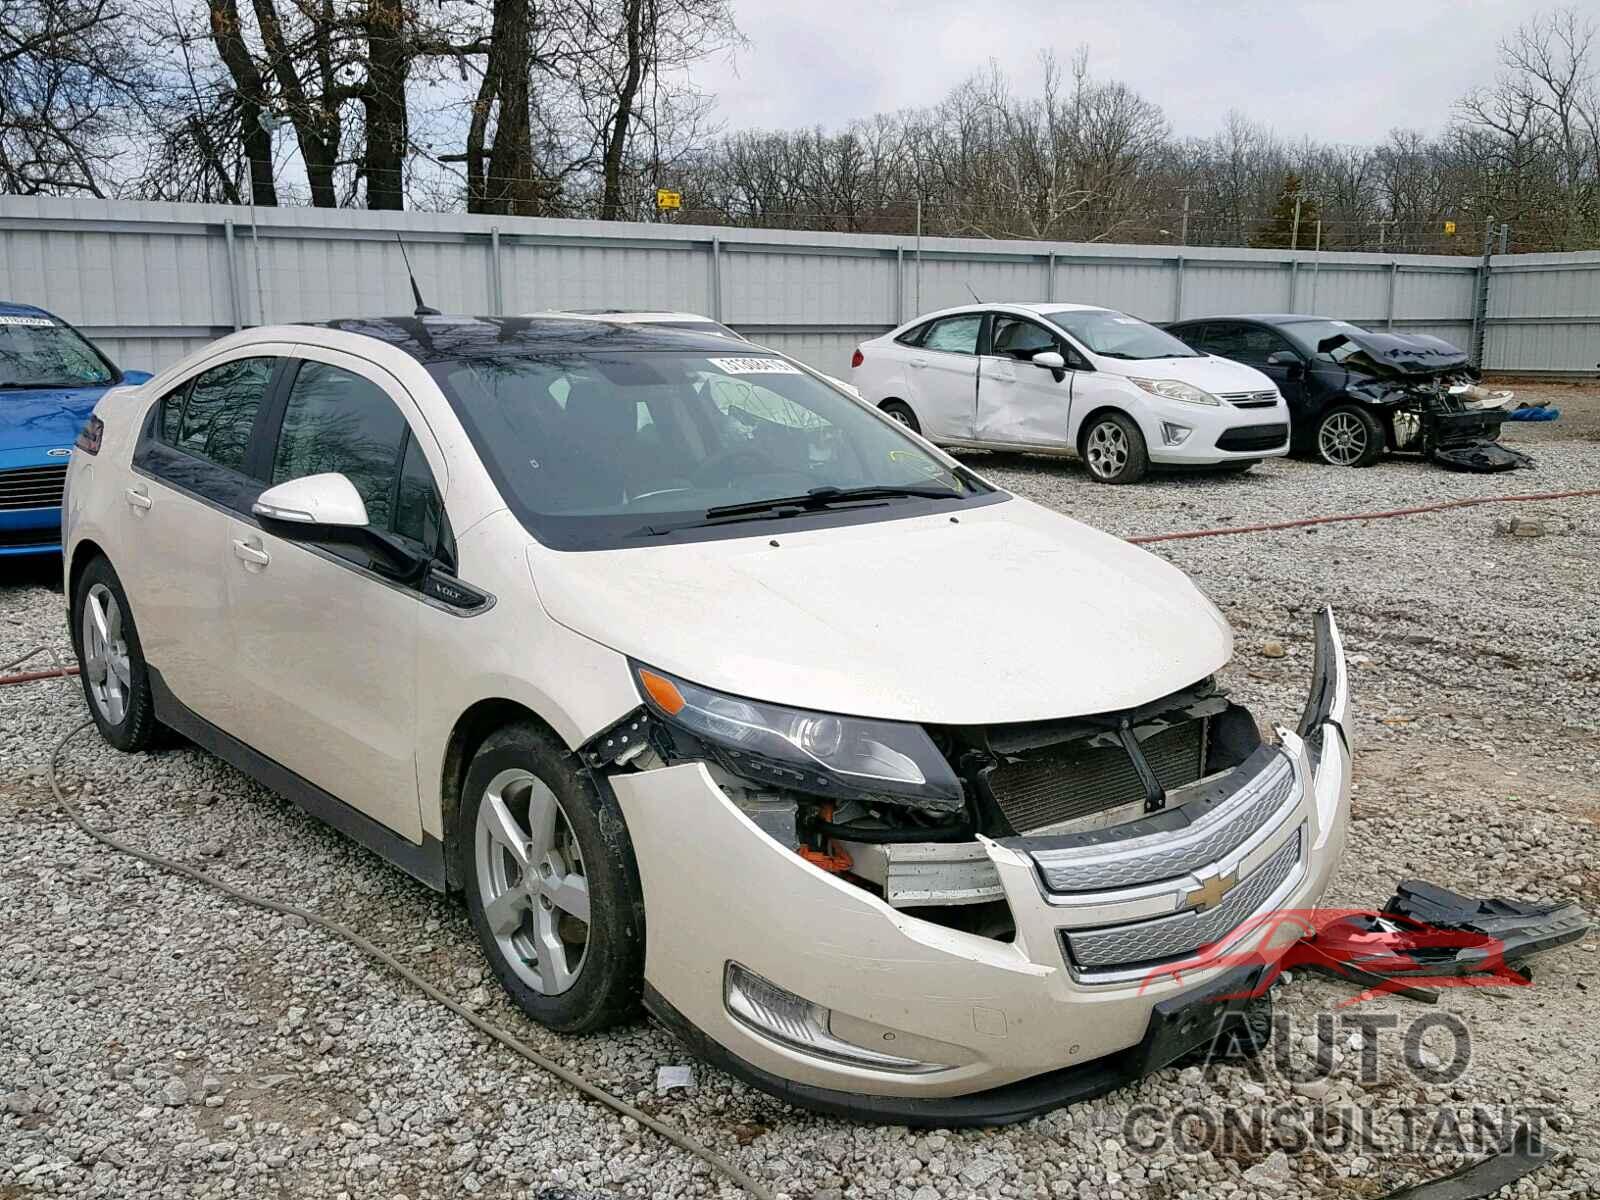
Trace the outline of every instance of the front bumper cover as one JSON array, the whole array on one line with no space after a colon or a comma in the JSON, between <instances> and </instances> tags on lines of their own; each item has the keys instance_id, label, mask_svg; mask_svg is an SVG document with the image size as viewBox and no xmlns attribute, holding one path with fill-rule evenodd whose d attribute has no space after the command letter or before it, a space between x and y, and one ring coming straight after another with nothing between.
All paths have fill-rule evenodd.
<instances>
[{"instance_id":1,"label":"front bumper cover","mask_svg":"<svg viewBox=\"0 0 1600 1200\"><path fill-rule=\"evenodd\" d=\"M801 1105L841 1115L928 1125L1001 1124L1108 1091L1165 1064L1211 1034L1248 983L1236 966L1169 974L1159 969L1167 954L1186 956L1188 944L1171 927L1205 915L1191 898L1289 861L1262 896L1254 891L1240 928L1210 942L1234 965L1250 953L1275 951L1273 923L1248 919L1276 909L1304 909L1316 905L1343 850L1349 797L1348 688L1337 628L1327 613L1318 618L1317 671L1299 733L1279 728L1279 746L1265 748L1230 776L1233 787L1179 829L1073 847L1058 839L983 840L1015 920L1015 938L1007 943L925 921L811 865L764 834L722 793L699 762L615 775L611 780L629 825L649 914L646 956L647 1004L700 1054L753 1084ZM862 1046L941 1065L917 1075L877 1070L803 1053L733 1019L724 1005L723 976L729 960L834 1013L833 1033ZM1134 927L1162 927L1158 960L1120 962L1114 949L1091 964L1073 962L1072 942ZM1179 843L1184 856L1129 883L1090 869L1120 857L1124 865ZM1258 825L1236 820L1241 804L1266 813ZM1276 806L1259 801L1261 776L1272 779ZM1167 1030L1173 1012L1184 1012L1185 1036ZM1054 890L1068 876L1089 890ZM1231 847L1218 829L1243 831Z\"/></svg>"}]
</instances>

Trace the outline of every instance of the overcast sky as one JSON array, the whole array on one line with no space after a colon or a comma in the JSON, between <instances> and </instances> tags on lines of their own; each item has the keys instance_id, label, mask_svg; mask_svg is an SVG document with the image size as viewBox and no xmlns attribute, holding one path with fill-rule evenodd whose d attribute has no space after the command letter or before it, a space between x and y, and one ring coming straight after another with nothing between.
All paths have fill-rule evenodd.
<instances>
[{"instance_id":1,"label":"overcast sky","mask_svg":"<svg viewBox=\"0 0 1600 1200\"><path fill-rule=\"evenodd\" d=\"M1534 0L1344 0L1334 4L1298 0L1010 0L1001 4L956 0L878 3L873 0L734 0L736 19L751 45L731 56L704 63L695 72L698 84L718 97L718 116L729 130L754 127L841 126L851 118L933 103L967 75L996 58L1022 94L1038 85L1037 52L1050 48L1065 67L1077 45L1088 44L1093 74L1124 81L1162 107L1179 136L1212 134L1235 107L1285 137L1370 144L1397 126L1435 132L1448 118L1450 103L1475 82L1493 78L1498 39L1551 3Z\"/></svg>"}]
</instances>

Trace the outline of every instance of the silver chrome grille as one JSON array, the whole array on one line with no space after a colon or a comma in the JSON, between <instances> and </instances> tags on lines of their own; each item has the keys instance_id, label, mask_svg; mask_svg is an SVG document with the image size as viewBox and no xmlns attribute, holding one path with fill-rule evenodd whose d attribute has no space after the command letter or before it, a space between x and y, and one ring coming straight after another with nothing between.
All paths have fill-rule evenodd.
<instances>
[{"instance_id":1,"label":"silver chrome grille","mask_svg":"<svg viewBox=\"0 0 1600 1200\"><path fill-rule=\"evenodd\" d=\"M996 803L1014 830L1023 833L1144 800L1146 794L1131 757L1120 745L1093 746L1084 741L1069 741L1023 752L993 768L987 783ZM1161 785L1169 791L1195 781L1203 774L1205 751L1205 720L1190 720L1163 729L1140 741L1141 750Z\"/></svg>"},{"instance_id":2,"label":"silver chrome grille","mask_svg":"<svg viewBox=\"0 0 1600 1200\"><path fill-rule=\"evenodd\" d=\"M1121 889L1184 875L1216 861L1242 845L1252 834L1275 823L1273 815L1295 797L1295 776L1288 757L1279 754L1268 767L1246 783L1223 805L1195 820L1188 828L1175 832L1169 830L1136 836L1108 844L1031 851L1047 891L1059 894Z\"/></svg>"},{"instance_id":3,"label":"silver chrome grille","mask_svg":"<svg viewBox=\"0 0 1600 1200\"><path fill-rule=\"evenodd\" d=\"M1239 392L1219 393L1220 398L1239 408L1260 408L1276 406L1279 393L1274 389Z\"/></svg>"},{"instance_id":4,"label":"silver chrome grille","mask_svg":"<svg viewBox=\"0 0 1600 1200\"><path fill-rule=\"evenodd\" d=\"M1300 863L1305 830L1303 823L1270 858L1228 892L1215 907L1199 912L1190 911L1106 928L1062 931L1069 959L1077 968L1092 972L1157 964L1182 957L1215 944L1257 913L1290 877Z\"/></svg>"},{"instance_id":5,"label":"silver chrome grille","mask_svg":"<svg viewBox=\"0 0 1600 1200\"><path fill-rule=\"evenodd\" d=\"M0 510L60 507L67 470L65 465L56 465L0 471Z\"/></svg>"}]
</instances>

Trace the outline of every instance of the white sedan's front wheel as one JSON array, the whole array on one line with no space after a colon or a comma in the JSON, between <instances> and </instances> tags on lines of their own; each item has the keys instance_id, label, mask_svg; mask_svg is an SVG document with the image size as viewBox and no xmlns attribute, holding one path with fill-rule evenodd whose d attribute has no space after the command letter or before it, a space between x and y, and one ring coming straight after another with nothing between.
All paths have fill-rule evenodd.
<instances>
[{"instance_id":1,"label":"white sedan's front wheel","mask_svg":"<svg viewBox=\"0 0 1600 1200\"><path fill-rule=\"evenodd\" d=\"M1137 482L1147 473L1149 461L1147 448L1143 435L1134 421L1121 412L1107 412L1093 418L1081 437L1081 453L1092 478L1099 482L1110 484L1123 484Z\"/></svg>"},{"instance_id":2,"label":"white sedan's front wheel","mask_svg":"<svg viewBox=\"0 0 1600 1200\"><path fill-rule=\"evenodd\" d=\"M549 732L531 725L511 725L486 738L468 769L456 832L457 860L472 924L493 971L516 1003L533 1019L562 1032L589 1033L628 1018L636 1008L642 987L643 911L638 875L624 821L613 796Z\"/></svg>"}]
</instances>

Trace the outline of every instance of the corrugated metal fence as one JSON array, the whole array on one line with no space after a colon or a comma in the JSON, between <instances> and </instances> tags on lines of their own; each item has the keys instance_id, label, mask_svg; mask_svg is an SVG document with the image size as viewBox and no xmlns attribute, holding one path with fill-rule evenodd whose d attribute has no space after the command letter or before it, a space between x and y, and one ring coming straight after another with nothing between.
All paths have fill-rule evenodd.
<instances>
[{"instance_id":1,"label":"corrugated metal fence","mask_svg":"<svg viewBox=\"0 0 1600 1200\"><path fill-rule=\"evenodd\" d=\"M828 372L843 373L853 346L923 312L972 300L1067 300L1108 305L1154 321L1226 312L1308 311L1379 327L1431 333L1468 348L1481 342L1488 369L1521 372L1593 372L1600 363L1600 253L1466 257L948 239L663 225L348 210L282 209L0 196L0 298L41 304L83 328L126 367L156 368L240 326L409 311L412 303L395 235L402 234L427 301L446 312L529 313L558 308L664 308L706 313Z\"/></svg>"}]
</instances>

